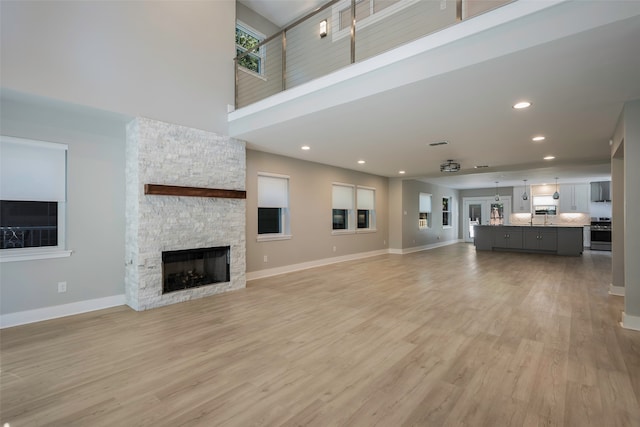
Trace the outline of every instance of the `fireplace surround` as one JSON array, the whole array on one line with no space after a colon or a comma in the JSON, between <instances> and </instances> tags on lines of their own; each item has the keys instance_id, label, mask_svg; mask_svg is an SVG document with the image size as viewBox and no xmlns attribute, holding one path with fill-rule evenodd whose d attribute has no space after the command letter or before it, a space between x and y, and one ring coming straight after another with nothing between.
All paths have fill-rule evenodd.
<instances>
[{"instance_id":1,"label":"fireplace surround","mask_svg":"<svg viewBox=\"0 0 640 427\"><path fill-rule=\"evenodd\" d=\"M144 310L246 287L245 233L246 203L245 198L233 198L228 195L242 195L245 189L246 171L246 159L244 142L209 132L143 118L137 118L127 125L126 163L126 229L125 294L127 304L136 310ZM162 254L166 252L219 247L228 248L229 276L227 280L165 292L164 288ZM200 190L188 195L174 195L154 192L146 193L145 186L151 184L159 186L194 188ZM197 274L193 270L189 280L194 279ZM202 192L201 189L217 189Z\"/></svg>"}]
</instances>

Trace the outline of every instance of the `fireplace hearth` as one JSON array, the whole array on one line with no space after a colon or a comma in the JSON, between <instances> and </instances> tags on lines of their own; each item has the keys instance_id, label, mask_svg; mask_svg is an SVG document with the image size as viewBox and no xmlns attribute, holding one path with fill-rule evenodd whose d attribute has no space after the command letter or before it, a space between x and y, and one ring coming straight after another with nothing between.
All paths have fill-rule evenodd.
<instances>
[{"instance_id":1,"label":"fireplace hearth","mask_svg":"<svg viewBox=\"0 0 640 427\"><path fill-rule=\"evenodd\" d=\"M204 286L212 284L230 281L230 246L216 247L162 252L163 286L163 293L167 293Z\"/></svg>"}]
</instances>

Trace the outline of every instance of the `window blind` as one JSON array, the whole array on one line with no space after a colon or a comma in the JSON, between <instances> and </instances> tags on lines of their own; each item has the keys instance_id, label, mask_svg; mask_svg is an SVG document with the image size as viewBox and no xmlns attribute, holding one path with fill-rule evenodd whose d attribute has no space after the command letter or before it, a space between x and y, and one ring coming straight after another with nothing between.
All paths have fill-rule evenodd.
<instances>
[{"instance_id":1,"label":"window blind","mask_svg":"<svg viewBox=\"0 0 640 427\"><path fill-rule=\"evenodd\" d=\"M66 165L67 145L63 144L29 140L18 138L0 136L0 196L1 200L66 202Z\"/></svg>"},{"instance_id":2,"label":"window blind","mask_svg":"<svg viewBox=\"0 0 640 427\"><path fill-rule=\"evenodd\" d=\"M333 209L345 209L352 210L354 207L354 188L350 186L340 185L333 184Z\"/></svg>"},{"instance_id":3,"label":"window blind","mask_svg":"<svg viewBox=\"0 0 640 427\"><path fill-rule=\"evenodd\" d=\"M258 175L258 207L267 208L288 208L288 178Z\"/></svg>"},{"instance_id":4,"label":"window blind","mask_svg":"<svg viewBox=\"0 0 640 427\"><path fill-rule=\"evenodd\" d=\"M430 213L431 211L431 194L421 193L419 195L419 212L422 213Z\"/></svg>"},{"instance_id":5,"label":"window blind","mask_svg":"<svg viewBox=\"0 0 640 427\"><path fill-rule=\"evenodd\" d=\"M357 208L360 210L375 210L375 192L373 189L359 188L357 190Z\"/></svg>"}]
</instances>

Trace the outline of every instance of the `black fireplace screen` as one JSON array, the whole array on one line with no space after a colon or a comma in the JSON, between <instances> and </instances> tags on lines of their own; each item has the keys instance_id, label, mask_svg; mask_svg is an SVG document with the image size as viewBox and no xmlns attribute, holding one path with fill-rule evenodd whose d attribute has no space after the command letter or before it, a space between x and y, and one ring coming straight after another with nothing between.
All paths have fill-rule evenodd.
<instances>
[{"instance_id":1,"label":"black fireplace screen","mask_svg":"<svg viewBox=\"0 0 640 427\"><path fill-rule=\"evenodd\" d=\"M217 283L230 281L230 246L224 247L216 247L163 252L162 254L163 276L163 293L172 292Z\"/></svg>"}]
</instances>

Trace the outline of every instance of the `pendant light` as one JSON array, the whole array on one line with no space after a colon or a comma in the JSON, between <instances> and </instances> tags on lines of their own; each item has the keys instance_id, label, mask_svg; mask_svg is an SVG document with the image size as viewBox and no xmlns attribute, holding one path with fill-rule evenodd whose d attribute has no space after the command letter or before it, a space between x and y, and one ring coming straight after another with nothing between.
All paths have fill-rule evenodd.
<instances>
[{"instance_id":1,"label":"pendant light","mask_svg":"<svg viewBox=\"0 0 640 427\"><path fill-rule=\"evenodd\" d=\"M557 180L558 182L558 177L555 177L556 183L556 190L554 194L553 193L553 198L554 200L558 200L560 197L560 195L558 191L558 185Z\"/></svg>"},{"instance_id":2,"label":"pendant light","mask_svg":"<svg viewBox=\"0 0 640 427\"><path fill-rule=\"evenodd\" d=\"M500 198L498 192L498 181L496 181L495 184L496 184L496 188L495 201L500 201Z\"/></svg>"},{"instance_id":3,"label":"pendant light","mask_svg":"<svg viewBox=\"0 0 640 427\"><path fill-rule=\"evenodd\" d=\"M526 188L527 179L524 179L524 191L522 195L522 200L526 201L528 200L527 187Z\"/></svg>"}]
</instances>

